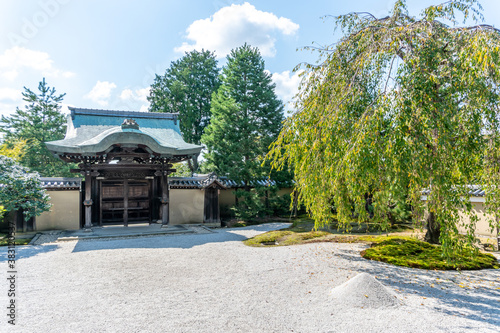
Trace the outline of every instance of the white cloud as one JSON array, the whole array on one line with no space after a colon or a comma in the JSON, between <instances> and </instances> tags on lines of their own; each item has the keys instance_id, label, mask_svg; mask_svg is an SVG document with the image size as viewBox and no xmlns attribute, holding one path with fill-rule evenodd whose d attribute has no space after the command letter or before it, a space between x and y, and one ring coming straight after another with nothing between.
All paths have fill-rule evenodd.
<instances>
[{"instance_id":1,"label":"white cloud","mask_svg":"<svg viewBox=\"0 0 500 333\"><path fill-rule=\"evenodd\" d=\"M246 42L252 46L259 48L262 56L273 57L276 52L274 45L276 41L276 34L280 33L284 35L294 35L300 26L287 18L282 17L278 17L272 13L260 11L250 4L246 2L241 5L233 5L222 8L209 18L195 21L186 30L187 33L186 38L193 43L185 42L180 46L173 49L177 52L182 52L205 49L216 52L217 57L221 58L226 56L232 49L240 46Z\"/></svg>"},{"instance_id":2,"label":"white cloud","mask_svg":"<svg viewBox=\"0 0 500 333\"><path fill-rule=\"evenodd\" d=\"M290 71L286 71L279 73L272 73L272 80L276 85L275 91L278 96L285 104L285 106L291 107L291 103L294 97L298 93L298 89L301 78L300 77L302 70L292 73Z\"/></svg>"},{"instance_id":3,"label":"white cloud","mask_svg":"<svg viewBox=\"0 0 500 333\"><path fill-rule=\"evenodd\" d=\"M145 87L147 88L137 89L134 91L131 89L125 89L121 92L120 97L123 100L139 101L142 102L147 103L147 97L149 96L150 92L150 87Z\"/></svg>"},{"instance_id":4,"label":"white cloud","mask_svg":"<svg viewBox=\"0 0 500 333\"><path fill-rule=\"evenodd\" d=\"M7 80L12 81L18 76L19 72L16 70L12 70L8 71L2 72L2 77L6 78Z\"/></svg>"},{"instance_id":5,"label":"white cloud","mask_svg":"<svg viewBox=\"0 0 500 333\"><path fill-rule=\"evenodd\" d=\"M52 77L69 77L74 76L74 73L58 69L54 67L53 61L48 53L40 51L31 50L26 48L16 46L9 49L5 50L3 54L0 54L0 76L10 81L15 80L23 69L31 69L40 72L43 76Z\"/></svg>"},{"instance_id":6,"label":"white cloud","mask_svg":"<svg viewBox=\"0 0 500 333\"><path fill-rule=\"evenodd\" d=\"M19 101L22 99L22 91L19 89L17 89L5 87L4 88L0 88L0 100L4 100Z\"/></svg>"},{"instance_id":7,"label":"white cloud","mask_svg":"<svg viewBox=\"0 0 500 333\"><path fill-rule=\"evenodd\" d=\"M150 87L145 88L136 90L136 94L138 98L138 100L144 102L148 102L147 98L150 94Z\"/></svg>"},{"instance_id":8,"label":"white cloud","mask_svg":"<svg viewBox=\"0 0 500 333\"><path fill-rule=\"evenodd\" d=\"M134 98L134 94L132 90L130 89L124 89L120 95L120 98L123 100L130 100Z\"/></svg>"},{"instance_id":9,"label":"white cloud","mask_svg":"<svg viewBox=\"0 0 500 333\"><path fill-rule=\"evenodd\" d=\"M111 82L105 81L97 81L96 85L95 85L89 93L83 97L91 100L97 103L102 106L104 106L108 105L108 101L111 95L111 91L116 88L116 84Z\"/></svg>"},{"instance_id":10,"label":"white cloud","mask_svg":"<svg viewBox=\"0 0 500 333\"><path fill-rule=\"evenodd\" d=\"M19 105L22 100L22 90L6 87L2 87L0 90L0 116L11 116Z\"/></svg>"},{"instance_id":11,"label":"white cloud","mask_svg":"<svg viewBox=\"0 0 500 333\"><path fill-rule=\"evenodd\" d=\"M6 103L0 102L0 119L2 115L3 116L10 116L15 112L18 105L17 105L14 103Z\"/></svg>"},{"instance_id":12,"label":"white cloud","mask_svg":"<svg viewBox=\"0 0 500 333\"><path fill-rule=\"evenodd\" d=\"M147 98L150 93L150 87L143 88L134 90L130 89L125 89L121 91L120 97L123 101L127 103L131 109L137 109L137 104L141 104L139 108L141 112L142 111L148 111L149 105L150 104Z\"/></svg>"},{"instance_id":13,"label":"white cloud","mask_svg":"<svg viewBox=\"0 0 500 333\"><path fill-rule=\"evenodd\" d=\"M71 113L71 110L70 112L69 107L74 107L74 105L63 103L61 103L61 113L66 114L66 115Z\"/></svg>"},{"instance_id":14,"label":"white cloud","mask_svg":"<svg viewBox=\"0 0 500 333\"><path fill-rule=\"evenodd\" d=\"M18 107L22 110L26 110L25 109L26 102L21 99L23 98L22 93L23 91L19 89L7 88L0 88L0 118L2 115L8 117L13 115ZM69 114L70 112L67 106L73 106L65 103L61 103L61 112L64 114Z\"/></svg>"}]
</instances>

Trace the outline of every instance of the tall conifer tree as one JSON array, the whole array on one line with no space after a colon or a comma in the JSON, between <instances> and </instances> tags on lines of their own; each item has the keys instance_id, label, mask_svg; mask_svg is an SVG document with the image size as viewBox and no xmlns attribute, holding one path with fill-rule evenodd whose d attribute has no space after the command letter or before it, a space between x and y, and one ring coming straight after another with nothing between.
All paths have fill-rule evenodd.
<instances>
[{"instance_id":1,"label":"tall conifer tree","mask_svg":"<svg viewBox=\"0 0 500 333\"><path fill-rule=\"evenodd\" d=\"M200 144L200 140L205 127L209 124L211 115L210 112L210 104L212 95L218 88L220 84L219 77L219 70L214 54L206 50L198 51L195 50L185 54L182 58L171 63L163 76L157 75L151 87L151 92L148 100L151 102L150 107L150 112L156 112L179 113L180 129L186 142ZM189 165L192 172L196 171L198 162L194 159L194 163Z\"/></svg>"},{"instance_id":2,"label":"tall conifer tree","mask_svg":"<svg viewBox=\"0 0 500 333\"><path fill-rule=\"evenodd\" d=\"M232 50L227 59L227 64L223 70L222 85L212 97L212 117L210 125L206 128L202 140L208 150L206 157L208 167L216 171L219 175L228 177L245 185L245 189L249 190L250 182L255 179L261 179L268 176L270 168L261 165L270 145L276 138L280 131L283 118L283 104L277 97L275 93L275 84L272 83L270 74L265 71L264 62L258 49L246 44L236 49Z\"/></svg>"}]
</instances>

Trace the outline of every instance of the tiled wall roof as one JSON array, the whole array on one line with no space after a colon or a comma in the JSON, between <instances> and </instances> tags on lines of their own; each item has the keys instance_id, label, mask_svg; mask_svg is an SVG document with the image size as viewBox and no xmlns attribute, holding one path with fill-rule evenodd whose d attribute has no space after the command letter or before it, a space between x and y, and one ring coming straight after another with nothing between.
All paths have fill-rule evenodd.
<instances>
[{"instance_id":1,"label":"tiled wall roof","mask_svg":"<svg viewBox=\"0 0 500 333\"><path fill-rule=\"evenodd\" d=\"M70 190L79 189L81 185L81 178L73 178L53 177L40 177L42 185L45 189L53 189Z\"/></svg>"},{"instance_id":2,"label":"tiled wall roof","mask_svg":"<svg viewBox=\"0 0 500 333\"><path fill-rule=\"evenodd\" d=\"M483 197L485 194L485 190L481 186L475 185L470 185L469 188L470 188L469 193L470 196L477 197ZM428 195L430 194L430 190L428 189L426 189L422 191L423 196L424 195Z\"/></svg>"},{"instance_id":3,"label":"tiled wall roof","mask_svg":"<svg viewBox=\"0 0 500 333\"><path fill-rule=\"evenodd\" d=\"M221 185L223 185L218 187L235 188L245 187L243 182L239 183L225 178L220 178L213 174L203 174L201 175L196 175L193 177L173 177L169 178L169 183L171 188L190 189L200 189L208 187L212 185L216 182ZM82 179L80 178L47 177L41 177L42 186L47 189L58 190L56 189L72 190L80 188ZM250 187L261 186L272 186L276 185L276 182L272 180L267 179L265 180L261 180L250 182Z\"/></svg>"}]
</instances>

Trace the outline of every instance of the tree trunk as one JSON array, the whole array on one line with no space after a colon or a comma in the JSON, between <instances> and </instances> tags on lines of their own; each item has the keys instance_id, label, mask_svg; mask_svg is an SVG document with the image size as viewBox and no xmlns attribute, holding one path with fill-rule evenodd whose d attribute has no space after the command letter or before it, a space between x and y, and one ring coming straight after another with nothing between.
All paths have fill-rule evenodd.
<instances>
[{"instance_id":1,"label":"tree trunk","mask_svg":"<svg viewBox=\"0 0 500 333\"><path fill-rule=\"evenodd\" d=\"M191 177L197 171L199 167L198 160L199 155L198 154L194 156L193 155L192 159L188 159L188 166L191 172Z\"/></svg>"},{"instance_id":2,"label":"tree trunk","mask_svg":"<svg viewBox=\"0 0 500 333\"><path fill-rule=\"evenodd\" d=\"M394 215L393 213L389 211L387 214L387 215L391 228L396 224L396 220Z\"/></svg>"},{"instance_id":3,"label":"tree trunk","mask_svg":"<svg viewBox=\"0 0 500 333\"><path fill-rule=\"evenodd\" d=\"M298 215L298 191L295 189L293 192L293 202L292 215L293 217L297 217Z\"/></svg>"},{"instance_id":4,"label":"tree trunk","mask_svg":"<svg viewBox=\"0 0 500 333\"><path fill-rule=\"evenodd\" d=\"M440 225L437 221L434 213L430 212L427 218L427 231L424 240L429 243L434 244L439 244L440 230Z\"/></svg>"}]
</instances>

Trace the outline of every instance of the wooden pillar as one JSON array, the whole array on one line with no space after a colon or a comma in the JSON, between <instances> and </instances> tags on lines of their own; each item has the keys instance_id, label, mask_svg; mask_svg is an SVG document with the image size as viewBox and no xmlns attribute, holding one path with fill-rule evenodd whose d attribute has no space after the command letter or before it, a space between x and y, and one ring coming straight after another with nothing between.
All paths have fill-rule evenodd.
<instances>
[{"instance_id":1,"label":"wooden pillar","mask_svg":"<svg viewBox=\"0 0 500 333\"><path fill-rule=\"evenodd\" d=\"M215 188L213 188L211 192L212 192L211 195L212 204L211 211L212 216L211 221L212 223L216 223L217 221L217 212L218 198L217 193L218 195L218 190Z\"/></svg>"},{"instance_id":2,"label":"wooden pillar","mask_svg":"<svg viewBox=\"0 0 500 333\"><path fill-rule=\"evenodd\" d=\"M103 189L102 180L99 180L98 184L99 188L99 226L102 227L103 225L102 220L103 208L102 210L103 204L103 199L102 201L103 193Z\"/></svg>"},{"instance_id":3,"label":"wooden pillar","mask_svg":"<svg viewBox=\"0 0 500 333\"><path fill-rule=\"evenodd\" d=\"M123 214L124 226L127 227L128 227L128 200L129 192L128 179L126 179L124 180L123 195L124 199L123 204L124 205Z\"/></svg>"},{"instance_id":4,"label":"wooden pillar","mask_svg":"<svg viewBox=\"0 0 500 333\"><path fill-rule=\"evenodd\" d=\"M100 174L96 171L92 172L89 166L84 169L81 173L85 176L85 198L83 204L85 208L85 212L84 219L85 219L84 230L91 231L92 225L92 207L93 203L92 198L92 177L98 176Z\"/></svg>"},{"instance_id":5,"label":"wooden pillar","mask_svg":"<svg viewBox=\"0 0 500 333\"><path fill-rule=\"evenodd\" d=\"M161 190L160 207L159 212L161 217L161 221L162 227L168 227L170 222L169 217L169 190L168 175L171 173L176 171L175 169L171 169L172 165L167 162L169 161L164 161L161 172L160 170L155 172L155 176L160 177L161 181Z\"/></svg>"},{"instance_id":6,"label":"wooden pillar","mask_svg":"<svg viewBox=\"0 0 500 333\"><path fill-rule=\"evenodd\" d=\"M165 170L162 172L161 179L162 190L161 205L162 227L170 225L169 224L169 191L168 176L168 172L169 171Z\"/></svg>"},{"instance_id":7,"label":"wooden pillar","mask_svg":"<svg viewBox=\"0 0 500 333\"><path fill-rule=\"evenodd\" d=\"M86 170L84 171L85 181L85 199L83 203L83 204L85 208L85 222L84 229L87 230L91 230L92 224L92 213L91 209L92 205L91 193L92 187L91 189L92 179L92 174L90 170Z\"/></svg>"},{"instance_id":8,"label":"wooden pillar","mask_svg":"<svg viewBox=\"0 0 500 333\"><path fill-rule=\"evenodd\" d=\"M220 205L219 201L220 193L220 189L216 189L215 194L216 192L216 223L220 223L221 222L220 215Z\"/></svg>"}]
</instances>

